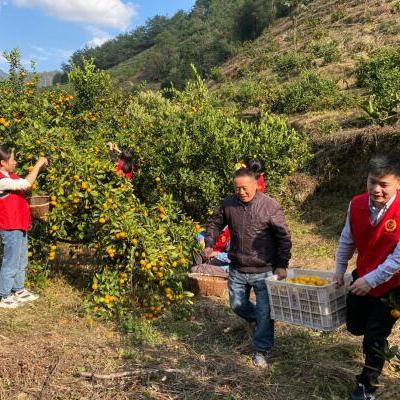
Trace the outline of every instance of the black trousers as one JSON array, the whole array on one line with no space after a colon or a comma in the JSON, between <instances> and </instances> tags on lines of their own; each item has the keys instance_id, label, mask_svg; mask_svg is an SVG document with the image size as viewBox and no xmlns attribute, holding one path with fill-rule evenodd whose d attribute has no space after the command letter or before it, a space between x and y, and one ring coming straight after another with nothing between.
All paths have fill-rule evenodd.
<instances>
[{"instance_id":1,"label":"black trousers","mask_svg":"<svg viewBox=\"0 0 400 400\"><path fill-rule=\"evenodd\" d=\"M382 371L385 361L380 354L384 349L387 344L387 340L396 321L390 314L391 308L384 303L381 298L376 298L369 296L357 296L349 293L347 297L347 330L354 335L363 336L363 350L365 357L365 363L361 374L357 376L357 381L365 385L370 392L374 392L378 384L379 377ZM400 287L395 289L400 297Z\"/></svg>"}]
</instances>

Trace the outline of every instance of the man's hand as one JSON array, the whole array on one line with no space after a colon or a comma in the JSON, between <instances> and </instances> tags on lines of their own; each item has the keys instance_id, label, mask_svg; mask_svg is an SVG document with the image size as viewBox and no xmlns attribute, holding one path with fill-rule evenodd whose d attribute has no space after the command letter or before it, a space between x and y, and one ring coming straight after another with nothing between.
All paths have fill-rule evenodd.
<instances>
[{"instance_id":1,"label":"man's hand","mask_svg":"<svg viewBox=\"0 0 400 400\"><path fill-rule=\"evenodd\" d=\"M341 273L337 272L333 275L332 280L332 282L336 282L338 286L343 286L344 284L344 273Z\"/></svg>"},{"instance_id":2,"label":"man's hand","mask_svg":"<svg viewBox=\"0 0 400 400\"><path fill-rule=\"evenodd\" d=\"M365 296L372 288L367 282L364 278L358 278L357 280L353 282L350 286L350 290L352 294L359 296Z\"/></svg>"},{"instance_id":3,"label":"man's hand","mask_svg":"<svg viewBox=\"0 0 400 400\"><path fill-rule=\"evenodd\" d=\"M206 247L203 251L204 258L206 258L208 260L212 258L213 252L214 251L213 248L209 247Z\"/></svg>"},{"instance_id":4,"label":"man's hand","mask_svg":"<svg viewBox=\"0 0 400 400\"><path fill-rule=\"evenodd\" d=\"M274 272L277 276L279 281L280 280L286 279L287 275L287 269L285 268L276 268Z\"/></svg>"}]
</instances>

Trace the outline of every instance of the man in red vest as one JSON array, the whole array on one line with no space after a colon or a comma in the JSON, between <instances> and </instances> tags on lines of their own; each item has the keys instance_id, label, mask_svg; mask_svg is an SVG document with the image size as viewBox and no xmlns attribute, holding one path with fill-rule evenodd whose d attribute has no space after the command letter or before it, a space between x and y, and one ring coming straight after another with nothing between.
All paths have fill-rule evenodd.
<instances>
[{"instance_id":1,"label":"man in red vest","mask_svg":"<svg viewBox=\"0 0 400 400\"><path fill-rule=\"evenodd\" d=\"M342 232L336 257L336 271L335 278L339 284L343 284L343 277L350 259L357 249L356 268L353 272L353 280L347 300L347 329L354 335L363 336L363 349L365 356L365 363L361 374L357 376L357 386L349 399L354 400L375 400L374 393L378 385L378 379L384 366L383 351L396 320L391 314L391 308L381 299L387 297L391 293L400 294L400 157L393 155L374 156L369 162L367 168L367 192L354 197L350 203L345 226Z\"/></svg>"}]
</instances>

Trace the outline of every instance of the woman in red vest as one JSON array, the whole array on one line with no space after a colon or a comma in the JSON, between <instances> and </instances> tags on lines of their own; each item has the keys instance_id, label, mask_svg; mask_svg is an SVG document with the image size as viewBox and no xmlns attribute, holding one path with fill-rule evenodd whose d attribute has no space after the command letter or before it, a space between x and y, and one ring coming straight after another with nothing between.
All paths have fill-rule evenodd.
<instances>
[{"instance_id":1,"label":"woman in red vest","mask_svg":"<svg viewBox=\"0 0 400 400\"><path fill-rule=\"evenodd\" d=\"M109 146L110 152L114 152L118 154L118 158L116 166L116 173L120 175L125 176L128 180L132 180L133 176L133 171L135 167L133 162L134 154L132 149L128 147L124 148L121 151L117 145L110 142L106 143Z\"/></svg>"},{"instance_id":2,"label":"woman in red vest","mask_svg":"<svg viewBox=\"0 0 400 400\"><path fill-rule=\"evenodd\" d=\"M384 365L383 351L396 320L391 314L391 309L382 299L391 295L400 295L400 157L391 155L373 157L368 164L367 192L354 197L350 203L345 226L342 232L336 257L336 270L335 279L341 286L349 260L357 249L356 269L353 273L353 280L347 300L347 328L352 334L363 337L363 349L365 356L365 362L363 370L357 377L357 385L350 400L371 400L375 399L373 394L378 386L378 380Z\"/></svg>"},{"instance_id":3,"label":"woman in red vest","mask_svg":"<svg viewBox=\"0 0 400 400\"><path fill-rule=\"evenodd\" d=\"M29 205L25 197L25 191L31 187L41 169L48 164L47 158L41 157L28 175L24 180L13 172L16 165L13 152L6 147L0 145L0 236L2 240L3 250L3 257L0 272L0 308L15 308L27 301L37 300L38 296L25 289L25 273L28 262L28 253L27 232L30 227L31 221Z\"/></svg>"}]
</instances>

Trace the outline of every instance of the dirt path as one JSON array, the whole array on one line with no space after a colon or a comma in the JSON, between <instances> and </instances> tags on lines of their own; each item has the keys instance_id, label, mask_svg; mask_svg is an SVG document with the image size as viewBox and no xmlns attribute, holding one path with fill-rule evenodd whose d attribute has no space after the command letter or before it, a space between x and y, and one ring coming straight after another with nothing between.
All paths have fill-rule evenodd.
<instances>
[{"instance_id":1,"label":"dirt path","mask_svg":"<svg viewBox=\"0 0 400 400\"><path fill-rule=\"evenodd\" d=\"M0 311L0 400L22 399L103 399L124 400L128 399L249 400L267 399L276 400L314 399L325 400L344 400L353 384L353 376L361 364L360 341L341 330L334 334L323 334L306 329L278 323L272 369L267 372L259 372L251 366L249 337L243 325L229 310L225 302L212 299L197 299L192 321L177 321L167 318L151 323L140 320L127 320L126 327L127 333L122 333L112 323L88 319L83 313L81 293L60 277L51 278L38 301L19 309ZM293 265L329 269L333 267L334 244L315 233L316 226L291 222L295 244ZM387 368L384 375L386 390L380 399L392 400L400 398L400 392L397 386L400 376ZM91 372L108 374L120 371L134 371L135 375L121 379L89 380L78 377L78 372ZM400 345L400 326L396 327L391 341Z\"/></svg>"}]
</instances>

